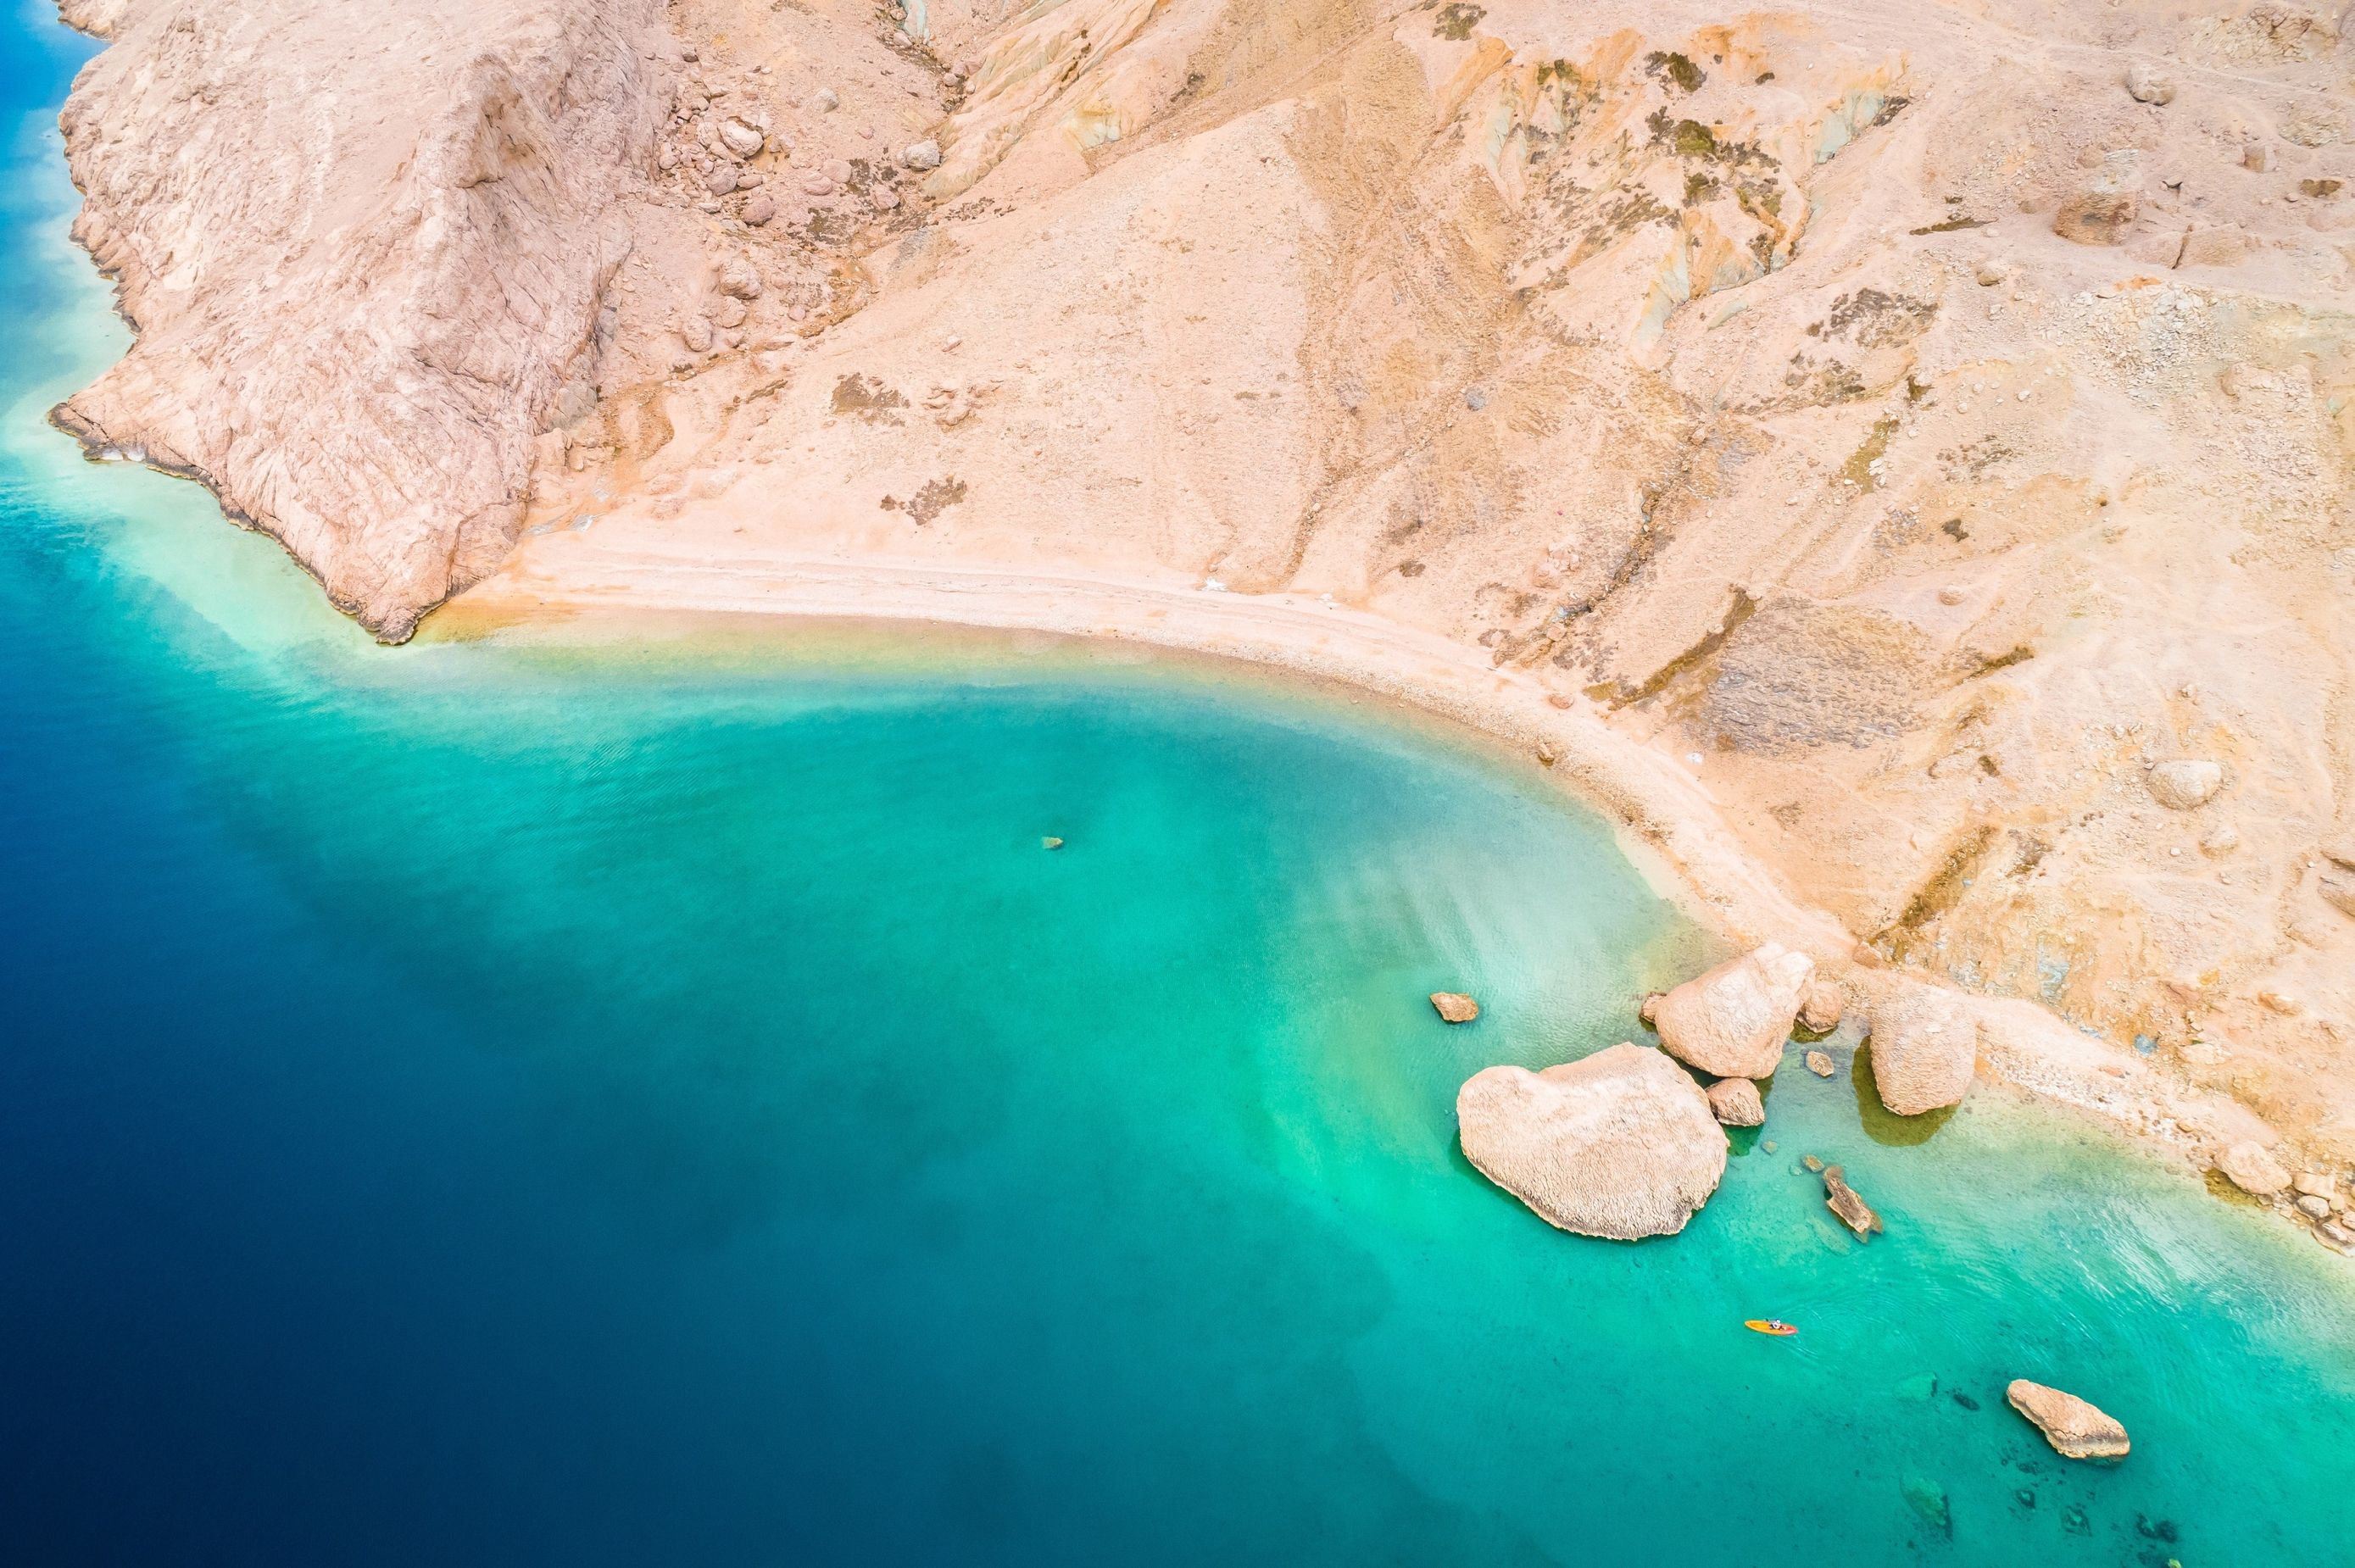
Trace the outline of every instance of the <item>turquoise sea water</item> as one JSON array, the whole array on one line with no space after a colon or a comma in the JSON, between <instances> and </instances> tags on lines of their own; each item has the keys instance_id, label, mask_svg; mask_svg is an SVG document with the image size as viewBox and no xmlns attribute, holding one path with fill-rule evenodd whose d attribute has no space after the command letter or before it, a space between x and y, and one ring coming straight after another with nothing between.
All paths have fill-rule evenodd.
<instances>
[{"instance_id":1,"label":"turquoise sea water","mask_svg":"<svg viewBox=\"0 0 2355 1568\"><path fill-rule=\"evenodd\" d=\"M1133 1563L2341 1564L2355 1560L2355 1272L2298 1235L2066 1120L1980 1097L1928 1138L1864 1115L1843 1037L1836 1081L1785 1071L1716 1198L1681 1237L1626 1247L1558 1235L1471 1173L1454 1147L1454 1089L1489 1061L1554 1061L1634 1034L1633 999L1710 952L1619 857L1605 828L1518 762L1384 709L1209 667L1044 639L645 622L589 635L376 649L263 540L232 532L191 486L83 461L39 414L123 347L101 286L66 243L53 107L81 47L30 12L0 42L15 139L0 208L0 1560L28 1563ZM2003 1406L2003 1383L2024 1374L2087 1393L2130 1424L2137 1449L2121 1467L2068 1465ZM1830 1221L1799 1154L1839 1159L1890 1226L1860 1249ZM1450 1031L1421 999L1443 985L1476 991L1487 1016ZM1793 1342L1740 1329L1767 1313L1804 1326Z\"/></svg>"}]
</instances>

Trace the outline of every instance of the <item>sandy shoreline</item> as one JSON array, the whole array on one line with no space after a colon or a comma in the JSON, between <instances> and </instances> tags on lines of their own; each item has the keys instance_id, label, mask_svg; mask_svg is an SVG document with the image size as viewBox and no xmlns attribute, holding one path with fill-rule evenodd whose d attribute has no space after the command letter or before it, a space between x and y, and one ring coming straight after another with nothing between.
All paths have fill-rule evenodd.
<instances>
[{"instance_id":1,"label":"sandy shoreline","mask_svg":"<svg viewBox=\"0 0 2355 1568\"><path fill-rule=\"evenodd\" d=\"M460 639L595 615L650 612L924 622L1141 642L1309 676L1385 696L1520 748L1618 827L1623 847L1653 884L1703 925L1741 944L1773 939L1806 950L1853 995L1870 998L1891 976L1834 916L1803 902L1744 850L1721 816L1702 771L1610 729L1587 698L1550 687L1531 670L1493 667L1482 653L1438 635L1304 593L1246 595L1205 589L1197 582L1086 571L1025 571L969 563L761 550L739 542L725 559L666 546L621 517L591 533L569 531L529 540L503 569L436 617L435 634ZM1983 1065L1999 1083L2090 1115L2143 1138L2169 1157L2203 1168L2222 1143L2273 1135L2244 1105L2184 1085L2130 1052L2087 1035L2030 1001L1960 992L1981 1023Z\"/></svg>"}]
</instances>

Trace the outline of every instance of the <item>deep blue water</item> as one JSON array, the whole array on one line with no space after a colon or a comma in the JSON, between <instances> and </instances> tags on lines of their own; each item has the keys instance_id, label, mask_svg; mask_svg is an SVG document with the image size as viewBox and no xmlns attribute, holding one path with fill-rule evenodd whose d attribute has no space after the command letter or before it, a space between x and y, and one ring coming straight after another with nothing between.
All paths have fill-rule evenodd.
<instances>
[{"instance_id":1,"label":"deep blue water","mask_svg":"<svg viewBox=\"0 0 2355 1568\"><path fill-rule=\"evenodd\" d=\"M2073 1123L1982 1096L1923 1144L1873 1118L1853 1081L1784 1072L1719 1195L1683 1236L1628 1248L1557 1235L1477 1179L1454 1148L1454 1088L1489 1061L1555 1061L1634 1033L1633 1000L1710 951L1621 858L1606 827L1526 766L1430 724L1214 667L1037 638L647 623L623 637L442 640L382 651L332 615L266 540L232 532L192 487L81 459L39 413L123 347L101 287L67 243L52 113L81 48L32 12L0 35L15 150L0 194L0 1561L41 1564L1141 1563L2345 1563L2355 1516L2355 1289L2339 1259ZM2137 1452L2117 1467L2064 1464L2001 1404L2019 1375L2076 1388L2128 1421ZM1842 1159L1891 1228L1859 1250L1825 1215L1801 1151ZM1421 997L1460 984L1488 1006L1478 1025L1446 1030ZM1764 1312L1804 1324L1789 1343L1739 1329Z\"/></svg>"}]
</instances>

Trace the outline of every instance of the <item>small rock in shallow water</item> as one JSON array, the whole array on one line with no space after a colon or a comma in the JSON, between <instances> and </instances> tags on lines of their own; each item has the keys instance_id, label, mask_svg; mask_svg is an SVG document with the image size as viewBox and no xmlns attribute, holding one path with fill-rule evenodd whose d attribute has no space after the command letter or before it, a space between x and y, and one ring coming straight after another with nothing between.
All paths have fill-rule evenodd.
<instances>
[{"instance_id":1,"label":"small rock in shallow water","mask_svg":"<svg viewBox=\"0 0 2355 1568\"><path fill-rule=\"evenodd\" d=\"M1878 1214L1845 1182L1842 1167L1834 1164L1825 1168L1822 1173L1827 1194L1827 1206L1861 1240L1869 1241L1870 1234L1882 1232L1884 1227Z\"/></svg>"},{"instance_id":2,"label":"small rock in shallow water","mask_svg":"<svg viewBox=\"0 0 2355 1568\"><path fill-rule=\"evenodd\" d=\"M1657 1008L1662 997L1661 993L1653 993L1646 996L1639 1006L1639 1019L1646 1026L1656 1025Z\"/></svg>"},{"instance_id":3,"label":"small rock in shallow water","mask_svg":"<svg viewBox=\"0 0 2355 1568\"><path fill-rule=\"evenodd\" d=\"M1449 1024L1467 1023L1477 1019L1480 1009L1476 1000L1468 995L1460 993L1438 992L1430 994L1429 1000L1441 1018Z\"/></svg>"},{"instance_id":4,"label":"small rock in shallow water","mask_svg":"<svg viewBox=\"0 0 2355 1568\"><path fill-rule=\"evenodd\" d=\"M1802 1164L1809 1172L1821 1172L1825 1168L1825 1162L1818 1157L1809 1154L1802 1157Z\"/></svg>"},{"instance_id":5,"label":"small rock in shallow water","mask_svg":"<svg viewBox=\"0 0 2355 1568\"><path fill-rule=\"evenodd\" d=\"M1980 1409L1979 1403L1974 1398L1960 1391L1950 1391L1950 1397L1955 1403L1967 1411L1976 1412Z\"/></svg>"},{"instance_id":6,"label":"small rock in shallow water","mask_svg":"<svg viewBox=\"0 0 2355 1568\"><path fill-rule=\"evenodd\" d=\"M1777 1144L1775 1140L1768 1139L1762 1142L1761 1147L1765 1153L1772 1154L1777 1152Z\"/></svg>"},{"instance_id":7,"label":"small rock in shallow water","mask_svg":"<svg viewBox=\"0 0 2355 1568\"><path fill-rule=\"evenodd\" d=\"M1764 1118L1763 1100L1754 1083L1743 1078L1727 1078L1711 1084L1706 1092L1713 1114L1721 1125L1753 1127L1762 1125Z\"/></svg>"},{"instance_id":8,"label":"small rock in shallow water","mask_svg":"<svg viewBox=\"0 0 2355 1568\"><path fill-rule=\"evenodd\" d=\"M1808 1051L1805 1056L1805 1063L1809 1072L1821 1078L1831 1078L1836 1070L1832 1059L1826 1053L1819 1051Z\"/></svg>"},{"instance_id":9,"label":"small rock in shallow water","mask_svg":"<svg viewBox=\"0 0 2355 1568\"><path fill-rule=\"evenodd\" d=\"M1044 836L1041 840L1042 848L1049 850L1055 850L1064 847L1066 840L1060 837L1050 836Z\"/></svg>"},{"instance_id":10,"label":"small rock in shallow water","mask_svg":"<svg viewBox=\"0 0 2355 1568\"><path fill-rule=\"evenodd\" d=\"M2124 1457L2130 1450L2130 1442L2124 1425L2088 1402L2064 1392L2022 1379L2009 1383L2006 1393L2009 1403L2041 1431L2054 1450L2072 1459Z\"/></svg>"}]
</instances>

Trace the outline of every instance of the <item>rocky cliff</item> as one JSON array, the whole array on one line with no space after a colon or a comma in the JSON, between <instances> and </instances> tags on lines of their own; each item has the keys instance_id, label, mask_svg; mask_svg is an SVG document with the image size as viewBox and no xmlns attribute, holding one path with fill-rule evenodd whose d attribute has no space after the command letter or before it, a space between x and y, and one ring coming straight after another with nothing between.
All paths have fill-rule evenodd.
<instances>
[{"instance_id":1,"label":"rocky cliff","mask_svg":"<svg viewBox=\"0 0 2355 1568\"><path fill-rule=\"evenodd\" d=\"M606 285L630 245L614 196L650 148L655 105L639 43L659 14L652 0L558 0L526 5L428 0L385 8L312 2L234 6L198 0L83 0L67 17L113 40L78 80L63 118L70 169L87 198L74 233L112 278L139 339L124 360L56 414L83 442L203 479L234 516L279 538L343 608L388 640L407 637L421 613L496 565L515 539L538 433L593 380Z\"/></svg>"}]
</instances>

